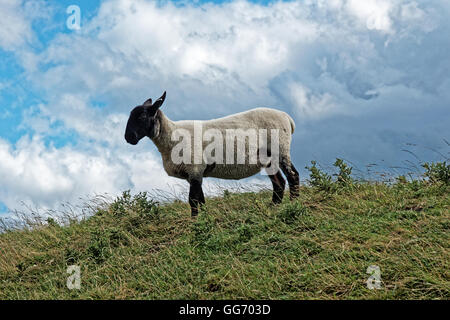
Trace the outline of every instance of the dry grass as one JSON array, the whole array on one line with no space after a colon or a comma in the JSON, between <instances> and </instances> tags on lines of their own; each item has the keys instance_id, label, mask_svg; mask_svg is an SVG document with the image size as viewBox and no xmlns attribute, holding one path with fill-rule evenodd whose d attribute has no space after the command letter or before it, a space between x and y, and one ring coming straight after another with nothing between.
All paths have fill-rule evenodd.
<instances>
[{"instance_id":1,"label":"dry grass","mask_svg":"<svg viewBox=\"0 0 450 320\"><path fill-rule=\"evenodd\" d=\"M449 262L449 186L410 182L391 185L379 183L361 183L339 188L331 192L323 192L311 187L302 187L300 199L291 203L287 198L278 207L270 204L271 195L267 192L225 193L224 197L208 199L207 205L196 220L190 217L188 205L179 201L161 205L154 204L145 194L132 197L127 194L112 202L98 201L90 205L83 218L44 222L36 217L21 225L21 229L0 233L0 299L324 299L450 299ZM67 267L74 264L81 266L81 290L70 290L66 288ZM371 265L378 265L381 270L382 289L368 290L366 269ZM71 213L81 211L76 208Z\"/></svg>"}]
</instances>

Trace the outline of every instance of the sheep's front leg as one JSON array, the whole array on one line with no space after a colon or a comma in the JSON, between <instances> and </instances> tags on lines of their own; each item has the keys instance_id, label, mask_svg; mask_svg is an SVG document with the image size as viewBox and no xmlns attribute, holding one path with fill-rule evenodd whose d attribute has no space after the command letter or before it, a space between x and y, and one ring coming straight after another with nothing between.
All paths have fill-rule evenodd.
<instances>
[{"instance_id":1,"label":"sheep's front leg","mask_svg":"<svg viewBox=\"0 0 450 320\"><path fill-rule=\"evenodd\" d=\"M198 212L200 206L205 203L205 200L203 192L201 185L202 185L202 181L198 179L192 179L189 181L190 185L189 198L189 203L191 207L191 215L193 216L197 216Z\"/></svg>"}]
</instances>

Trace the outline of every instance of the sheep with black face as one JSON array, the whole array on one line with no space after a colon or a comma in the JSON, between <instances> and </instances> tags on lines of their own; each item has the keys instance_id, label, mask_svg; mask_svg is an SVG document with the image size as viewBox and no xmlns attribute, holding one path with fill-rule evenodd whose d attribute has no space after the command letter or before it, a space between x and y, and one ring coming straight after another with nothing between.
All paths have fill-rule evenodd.
<instances>
[{"instance_id":1,"label":"sheep with black face","mask_svg":"<svg viewBox=\"0 0 450 320\"><path fill-rule=\"evenodd\" d=\"M299 175L291 161L290 155L291 137L295 128L294 120L286 113L278 110L267 108L258 108L217 119L201 121L194 120L172 121L166 117L160 108L166 98L166 92L152 104L151 98L131 111L126 128L125 138L128 143L135 145L144 137L150 138L157 147L162 156L163 166L168 175L186 180L190 183L189 202L193 216L197 215L199 206L205 202L202 186L203 177L212 177L226 179L241 179L249 177L269 167L273 169L268 175L273 185L273 203L280 203L283 197L285 186L285 180L281 174L281 170L287 178L289 186L291 199L298 197L299 193ZM264 147L264 152L269 155L277 153L277 164L273 160L269 163L249 161L252 155L245 153L245 163L237 161L216 162L217 150L214 157L204 155L198 163L189 157L189 161L180 162L174 160L173 151L179 143L176 132L189 132L193 138L199 125L204 132L212 131L219 133L224 140L219 144L224 146L229 141L225 139L229 130L262 130L269 133L276 129L278 137L278 149L274 150L273 144L267 143ZM192 150L191 154L193 158L199 145L194 142L188 144ZM208 143L208 139L202 139L200 147L203 151ZM245 142L245 150L250 150L252 146L249 138ZM239 155L234 148L234 161ZM261 154L263 149L258 149L256 153Z\"/></svg>"}]
</instances>

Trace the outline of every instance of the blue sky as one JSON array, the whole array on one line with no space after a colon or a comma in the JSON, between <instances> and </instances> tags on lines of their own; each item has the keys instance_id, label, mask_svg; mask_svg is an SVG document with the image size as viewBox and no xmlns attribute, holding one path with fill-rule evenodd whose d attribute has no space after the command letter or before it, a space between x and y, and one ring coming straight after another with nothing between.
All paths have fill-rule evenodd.
<instances>
[{"instance_id":1,"label":"blue sky","mask_svg":"<svg viewBox=\"0 0 450 320\"><path fill-rule=\"evenodd\" d=\"M338 156L349 160L359 171L367 173L367 164L376 163L380 171L400 172L415 170L420 161L445 160L449 156L450 126L450 39L450 5L448 1L373 0L283 1L154 1L31 1L10 0L0 3L0 191L0 212L21 207L22 202L44 208L54 208L63 202L105 193L114 195L128 188L135 192L157 188L165 190L183 182L165 176L156 148L147 140L132 148L123 142L123 127L130 109L150 97L156 98L166 89L168 93L164 111L173 120L214 118L260 106L275 107L290 113L297 123L293 149L293 159L298 168L303 169L313 158L327 166ZM76 4L81 9L81 30L68 30L66 7ZM246 183L258 182L261 177L255 177Z\"/></svg>"},{"instance_id":2,"label":"blue sky","mask_svg":"<svg viewBox=\"0 0 450 320\"><path fill-rule=\"evenodd\" d=\"M45 103L45 98L39 91L34 89L24 78L24 70L19 61L18 62L13 50L4 50L0 47L0 80L12 85L14 90L9 92L5 90L1 91L0 98L0 103L3 116L0 128L0 136L5 139L14 143L24 135L33 133L33 131L20 126L22 119L21 111L27 108L23 101L29 106L34 104ZM29 49L36 53L42 52L58 35L74 33L73 31L67 28L65 23L69 15L66 12L66 8L71 5L78 5L82 11L82 20L81 25L90 20L97 12L101 3L101 0L86 0L82 1L63 0L52 3L51 6L40 1L33 10L40 10L44 11L44 17L39 17L30 22L34 38ZM47 142L52 142L59 146L63 146L65 143L76 142L76 136L73 132L62 137L51 137ZM192 4L190 5L200 6L205 3L223 3L230 1L212 0L207 1L199 0L188 1L182 0L172 1L179 6ZM267 0L252 0L253 3L266 4L272 2ZM96 104L94 100L93 106L104 105L101 101ZM21 6L26 6L26 0ZM163 4L168 1L160 1Z\"/></svg>"}]
</instances>

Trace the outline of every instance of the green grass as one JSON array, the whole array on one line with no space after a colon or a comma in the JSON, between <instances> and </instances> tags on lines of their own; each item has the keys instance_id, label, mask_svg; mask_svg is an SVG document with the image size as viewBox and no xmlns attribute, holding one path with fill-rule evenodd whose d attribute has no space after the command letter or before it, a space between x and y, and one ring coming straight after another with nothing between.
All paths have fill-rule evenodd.
<instances>
[{"instance_id":1,"label":"green grass","mask_svg":"<svg viewBox=\"0 0 450 320\"><path fill-rule=\"evenodd\" d=\"M450 187L444 184L432 185L415 181L391 185L372 183L353 184L349 187L342 187L333 193L321 191L312 187L302 187L300 199L292 202L286 197L281 205L274 206L270 204L271 192L237 194L225 192L224 198L207 199L207 204L197 218L191 218L188 204L179 201L159 206L142 194L133 197L126 193L111 204L94 208L94 215L60 226L53 220L21 230L12 230L0 234L0 299L450 299L449 267ZM74 264L81 267L81 289L70 290L66 288L67 267ZM369 276L366 271L371 264L381 268L382 289L370 291L365 284Z\"/></svg>"}]
</instances>

